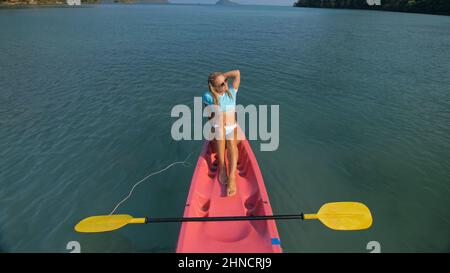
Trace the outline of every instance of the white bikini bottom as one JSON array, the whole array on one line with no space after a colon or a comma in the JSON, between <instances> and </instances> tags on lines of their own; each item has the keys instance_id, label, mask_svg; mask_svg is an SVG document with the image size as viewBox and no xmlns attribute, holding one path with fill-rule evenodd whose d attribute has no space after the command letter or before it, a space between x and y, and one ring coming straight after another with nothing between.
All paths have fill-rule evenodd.
<instances>
[{"instance_id":1,"label":"white bikini bottom","mask_svg":"<svg viewBox=\"0 0 450 273\"><path fill-rule=\"evenodd\" d=\"M234 132L234 130L237 126L236 122L235 124L231 125L226 125L225 128L225 132L226 136L227 136L232 133ZM219 126L220 125L216 124L212 127L217 128L219 128Z\"/></svg>"}]
</instances>

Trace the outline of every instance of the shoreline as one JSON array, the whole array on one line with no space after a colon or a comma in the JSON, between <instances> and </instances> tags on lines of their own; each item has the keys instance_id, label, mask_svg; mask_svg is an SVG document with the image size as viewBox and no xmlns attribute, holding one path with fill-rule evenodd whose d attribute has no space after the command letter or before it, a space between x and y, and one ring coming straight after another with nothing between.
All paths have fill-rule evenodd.
<instances>
[{"instance_id":1,"label":"shoreline","mask_svg":"<svg viewBox=\"0 0 450 273\"><path fill-rule=\"evenodd\" d=\"M0 9L5 8L28 8L51 7L80 7L90 5L103 5L101 4L110 5L118 5L147 4L163 5L172 4L169 2L141 2L133 0L116 0L117 2L113 1L104 3L98 0L89 0L81 1L81 5L68 5L66 0L50 0L46 2L48 3L30 2L25 1L19 2L0 2Z\"/></svg>"},{"instance_id":2,"label":"shoreline","mask_svg":"<svg viewBox=\"0 0 450 273\"><path fill-rule=\"evenodd\" d=\"M68 5L65 3L62 3L58 4L0 4L0 9L10 9L33 8L43 8L48 7L67 8L81 8L84 6L88 5L92 5L95 3L88 3L77 6L78 5Z\"/></svg>"},{"instance_id":3,"label":"shoreline","mask_svg":"<svg viewBox=\"0 0 450 273\"><path fill-rule=\"evenodd\" d=\"M81 8L89 6L100 5L125 5L142 4L140 3L88 3L83 3L80 5L69 5L64 2L65 3L44 4L22 4L24 3L18 4L0 4L0 9L16 9L37 8ZM147 4L156 5L167 5L169 4L157 3L149 3Z\"/></svg>"},{"instance_id":4,"label":"shoreline","mask_svg":"<svg viewBox=\"0 0 450 273\"><path fill-rule=\"evenodd\" d=\"M367 8L353 8L347 7L343 8L335 7L312 7L294 6L294 8L318 9L328 10L326 9L334 10L358 10L362 11L389 12L399 13L416 14L436 15L443 16L450 16L450 14L444 12L442 13L421 12L413 11L401 11L385 9L377 8L371 8L373 9Z\"/></svg>"}]
</instances>

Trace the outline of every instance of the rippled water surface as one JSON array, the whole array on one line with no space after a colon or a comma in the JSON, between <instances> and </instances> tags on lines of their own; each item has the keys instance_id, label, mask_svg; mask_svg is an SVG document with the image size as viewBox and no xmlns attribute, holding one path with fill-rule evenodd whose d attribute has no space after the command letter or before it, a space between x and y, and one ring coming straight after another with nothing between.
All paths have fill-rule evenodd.
<instances>
[{"instance_id":1,"label":"rippled water surface","mask_svg":"<svg viewBox=\"0 0 450 273\"><path fill-rule=\"evenodd\" d=\"M173 141L170 135L171 124L170 111L175 104L193 105L193 96L199 96L206 88L206 74L216 70L240 69L243 78L237 101L242 104L280 105L280 146L276 152L260 152L257 140L252 144L260 165L275 213L315 212L323 203L333 201L362 201L372 209L374 226L367 231L349 232L331 231L316 222L279 221L278 226L284 252L368 252L366 246L369 241L379 241L383 252L450 251L450 17L402 13L253 6L228 7L172 5L95 5L76 9L45 8L0 10L0 76L0 252L65 252L68 241L80 241L82 252L174 252L180 225L176 224L135 225L110 233L81 235L73 231L74 223L87 216L108 213L127 193L133 184L148 174L187 157L192 152L189 166L178 165L140 185L131 198L117 210L137 216L181 216L196 159L201 147L201 141Z\"/></svg>"}]
</instances>

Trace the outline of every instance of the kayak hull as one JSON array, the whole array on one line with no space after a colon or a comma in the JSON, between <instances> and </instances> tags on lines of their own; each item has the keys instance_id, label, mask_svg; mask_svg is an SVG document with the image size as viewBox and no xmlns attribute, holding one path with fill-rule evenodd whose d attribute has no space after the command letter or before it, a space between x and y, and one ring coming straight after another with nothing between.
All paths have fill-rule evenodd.
<instances>
[{"instance_id":1,"label":"kayak hull","mask_svg":"<svg viewBox=\"0 0 450 273\"><path fill-rule=\"evenodd\" d=\"M258 164L248 142L245 138L238 145L239 156L237 177L237 191L235 195L230 197L226 196L226 187L221 185L217 178L217 166L212 142L205 142L194 172L184 212L184 217L244 216L273 215L268 196ZM206 253L243 253L247 252L256 253L277 253L282 252L275 220L256 220L254 221L236 221L216 222L212 221L202 222L183 222L180 230L176 252L181 253L193 253L197 252Z\"/></svg>"}]
</instances>

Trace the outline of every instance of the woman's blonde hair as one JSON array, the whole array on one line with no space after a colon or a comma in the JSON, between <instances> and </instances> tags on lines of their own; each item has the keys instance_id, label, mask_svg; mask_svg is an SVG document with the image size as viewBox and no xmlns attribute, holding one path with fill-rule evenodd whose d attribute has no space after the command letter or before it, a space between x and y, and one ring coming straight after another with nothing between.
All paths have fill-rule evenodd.
<instances>
[{"instance_id":1,"label":"woman's blonde hair","mask_svg":"<svg viewBox=\"0 0 450 273\"><path fill-rule=\"evenodd\" d=\"M218 98L219 94L216 89L215 86L215 79L220 75L224 73L220 72L212 72L208 77L208 86L209 90L212 95L214 102L215 105L218 105ZM230 91L228 89L226 92L229 97L232 98L232 95Z\"/></svg>"}]
</instances>

